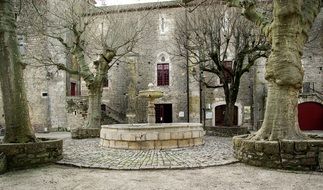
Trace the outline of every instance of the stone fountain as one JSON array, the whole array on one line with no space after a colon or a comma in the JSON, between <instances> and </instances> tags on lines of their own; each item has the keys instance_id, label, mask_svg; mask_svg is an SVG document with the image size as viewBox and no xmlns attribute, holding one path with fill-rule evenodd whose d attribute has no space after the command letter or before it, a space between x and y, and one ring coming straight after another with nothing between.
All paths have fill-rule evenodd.
<instances>
[{"instance_id":1,"label":"stone fountain","mask_svg":"<svg viewBox=\"0 0 323 190\"><path fill-rule=\"evenodd\" d=\"M163 96L163 91L155 90L152 83L150 83L147 90L139 91L139 97L144 97L148 99L147 114L147 119L148 123L136 124L125 124L103 125L101 128L100 136L101 140L101 145L106 147L124 149L165 149L189 147L196 146L204 144L203 136L206 134L203 130L202 124L198 123L155 123L155 100Z\"/></svg>"},{"instance_id":2,"label":"stone fountain","mask_svg":"<svg viewBox=\"0 0 323 190\"><path fill-rule=\"evenodd\" d=\"M148 103L147 110L148 111L147 118L148 124L152 124L156 122L155 113L155 103L154 105L155 100L162 97L163 96L163 92L158 90L153 89L154 85L151 83L149 83L148 86L148 90L145 90L139 91L139 97L144 97L148 99Z\"/></svg>"}]
</instances>

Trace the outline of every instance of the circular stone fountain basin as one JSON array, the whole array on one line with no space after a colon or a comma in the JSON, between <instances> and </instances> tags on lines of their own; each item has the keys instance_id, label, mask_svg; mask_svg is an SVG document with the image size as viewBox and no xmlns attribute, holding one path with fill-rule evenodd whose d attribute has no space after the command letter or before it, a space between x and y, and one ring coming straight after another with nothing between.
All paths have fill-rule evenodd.
<instances>
[{"instance_id":1,"label":"circular stone fountain basin","mask_svg":"<svg viewBox=\"0 0 323 190\"><path fill-rule=\"evenodd\" d=\"M202 127L202 124L198 123L166 123L164 124L126 124L104 125L102 126L100 134L101 141L101 145L107 147L121 149L133 149L137 150L152 149L169 149L176 148L189 147L196 146L204 144L203 136L206 134Z\"/></svg>"}]
</instances>

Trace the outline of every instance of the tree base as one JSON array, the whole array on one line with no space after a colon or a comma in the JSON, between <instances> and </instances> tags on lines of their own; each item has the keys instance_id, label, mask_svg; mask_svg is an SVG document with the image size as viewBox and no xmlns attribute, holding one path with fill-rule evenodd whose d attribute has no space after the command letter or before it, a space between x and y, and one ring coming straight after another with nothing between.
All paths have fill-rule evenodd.
<instances>
[{"instance_id":1,"label":"tree base","mask_svg":"<svg viewBox=\"0 0 323 190\"><path fill-rule=\"evenodd\" d=\"M55 162L63 158L62 154L63 150L63 140L59 139L39 139L39 142L31 143L0 143L0 152L4 152L4 158L6 161L2 162L7 165L5 166L9 170L21 169L39 166L41 164Z\"/></svg>"},{"instance_id":2,"label":"tree base","mask_svg":"<svg viewBox=\"0 0 323 190\"><path fill-rule=\"evenodd\" d=\"M295 170L302 170L323 171L323 140L292 140L270 141L266 141L252 140L248 139L248 135L243 135L239 136L235 136L233 139L234 147L234 153L236 158L242 162L251 165L271 168L275 168Z\"/></svg>"},{"instance_id":3,"label":"tree base","mask_svg":"<svg viewBox=\"0 0 323 190\"><path fill-rule=\"evenodd\" d=\"M99 138L100 136L100 130L102 129L98 128L77 128L72 130L71 129L71 133L72 139L80 139L95 138Z\"/></svg>"}]
</instances>

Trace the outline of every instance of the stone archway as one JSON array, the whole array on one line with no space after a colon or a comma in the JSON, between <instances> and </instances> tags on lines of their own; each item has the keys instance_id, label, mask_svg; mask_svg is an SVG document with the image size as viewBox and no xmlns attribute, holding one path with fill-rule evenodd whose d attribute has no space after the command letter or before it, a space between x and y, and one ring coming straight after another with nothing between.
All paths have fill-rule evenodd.
<instances>
[{"instance_id":1,"label":"stone archway","mask_svg":"<svg viewBox=\"0 0 323 190\"><path fill-rule=\"evenodd\" d=\"M323 130L323 105L319 103L315 102L303 102L298 105L298 118L301 131L302 130Z\"/></svg>"},{"instance_id":2,"label":"stone archway","mask_svg":"<svg viewBox=\"0 0 323 190\"><path fill-rule=\"evenodd\" d=\"M237 126L241 126L242 125L243 117L243 108L242 104L238 103L237 104L236 102L235 107L237 110ZM220 102L213 103L212 106L213 117L212 120L212 125L216 126L215 123L216 123L215 114L215 108L219 106L225 106L225 101L218 101Z\"/></svg>"}]
</instances>

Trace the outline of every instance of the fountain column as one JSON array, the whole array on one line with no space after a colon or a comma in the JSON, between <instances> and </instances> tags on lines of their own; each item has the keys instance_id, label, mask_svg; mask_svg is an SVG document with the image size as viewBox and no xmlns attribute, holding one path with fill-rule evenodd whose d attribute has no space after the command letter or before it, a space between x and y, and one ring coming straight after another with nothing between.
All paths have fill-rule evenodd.
<instances>
[{"instance_id":1,"label":"fountain column","mask_svg":"<svg viewBox=\"0 0 323 190\"><path fill-rule=\"evenodd\" d=\"M154 123L156 122L155 113L155 108L154 99L153 101L150 97L148 100L147 112L148 110L147 116L147 120L148 124Z\"/></svg>"},{"instance_id":2,"label":"fountain column","mask_svg":"<svg viewBox=\"0 0 323 190\"><path fill-rule=\"evenodd\" d=\"M145 90L139 91L139 96L145 97L148 98L147 115L147 120L148 124L151 124L156 122L155 115L155 99L157 99L163 96L163 92L158 90L153 89L154 85L151 83L149 83L148 88L148 90Z\"/></svg>"}]
</instances>

